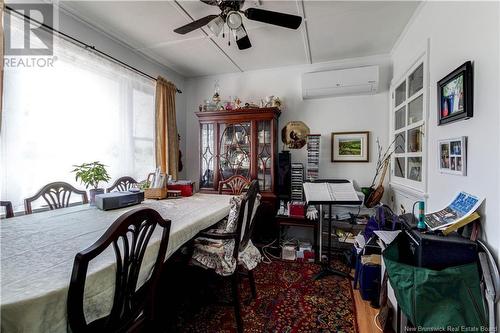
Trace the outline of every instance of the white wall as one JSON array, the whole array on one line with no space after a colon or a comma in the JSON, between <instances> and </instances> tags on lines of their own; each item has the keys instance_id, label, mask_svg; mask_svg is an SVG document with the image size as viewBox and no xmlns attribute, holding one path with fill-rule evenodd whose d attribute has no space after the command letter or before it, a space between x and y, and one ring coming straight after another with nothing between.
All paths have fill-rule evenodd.
<instances>
[{"instance_id":1,"label":"white wall","mask_svg":"<svg viewBox=\"0 0 500 333\"><path fill-rule=\"evenodd\" d=\"M500 200L498 171L500 158L498 147L500 141L499 126L500 121L499 108L499 6L499 2L427 2L422 6L399 43L394 49L392 55L395 79L400 77L429 40L430 46L429 58L430 90L428 141L429 146L428 173L428 210L435 210L446 205L457 191L463 190L487 198L482 209L484 231L482 236L493 248L497 255L500 244L499 204ZM442 126L437 126L437 90L436 85L439 80L467 60L473 61L474 73L474 118ZM456 137L464 135L468 137L467 177L447 175L438 172L438 163L437 140Z\"/></svg>"},{"instance_id":2,"label":"white wall","mask_svg":"<svg viewBox=\"0 0 500 333\"><path fill-rule=\"evenodd\" d=\"M428 173L428 211L436 210L446 205L455 193L461 190L485 197L485 202L481 210L483 230L482 237L488 244L498 258L500 245L500 183L499 172L500 152L499 148L500 140L500 105L499 101L500 53L500 6L498 2L427 2L422 5L392 54L395 78L400 77L420 50L429 42L429 53L430 93L428 141L429 146ZM474 69L474 118L442 126L437 126L437 90L436 85L438 81L467 60L472 60ZM437 140L456 137L464 135L468 136L467 177L440 174L437 167L438 163ZM500 311L497 307L497 319Z\"/></svg>"},{"instance_id":3,"label":"white wall","mask_svg":"<svg viewBox=\"0 0 500 333\"><path fill-rule=\"evenodd\" d=\"M223 99L238 96L243 102L252 101L258 104L261 98L270 95L279 96L285 105L279 120L279 132L288 121L301 120L309 126L311 133L322 133L321 145L320 178L345 178L354 179L359 186L369 185L374 171L376 148L375 139L379 137L383 146L387 146L388 126L388 88L391 71L388 55L374 57L304 66L297 66L197 78L188 79L186 83L187 101L186 106L188 145L187 157L188 165L187 176L191 179L198 181L199 175L198 164L199 130L198 119L194 113L198 111L198 106L213 95L214 81L218 80ZM375 95L341 97L310 100L301 100L301 74L324 69L345 68L372 64L380 64L381 91ZM342 131L370 130L370 163L331 163L331 132ZM292 161L306 163L306 151L305 147L299 150L292 150ZM284 147L280 139L279 150Z\"/></svg>"},{"instance_id":4,"label":"white wall","mask_svg":"<svg viewBox=\"0 0 500 333\"><path fill-rule=\"evenodd\" d=\"M98 49L154 77L160 75L164 77L175 84L180 90L184 92L185 78L176 72L136 51L119 41L79 19L61 9L58 13L59 20L57 29ZM178 131L181 136L181 151L186 151L186 118L184 112L186 105L186 93L182 94L177 94L176 102L177 120ZM185 168L181 176L185 173Z\"/></svg>"}]
</instances>

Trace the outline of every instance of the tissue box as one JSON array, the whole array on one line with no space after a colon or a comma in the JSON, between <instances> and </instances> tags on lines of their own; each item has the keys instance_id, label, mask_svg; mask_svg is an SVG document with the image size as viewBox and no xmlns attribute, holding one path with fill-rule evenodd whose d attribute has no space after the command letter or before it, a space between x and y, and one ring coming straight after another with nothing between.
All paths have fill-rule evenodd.
<instances>
[{"instance_id":1,"label":"tissue box","mask_svg":"<svg viewBox=\"0 0 500 333\"><path fill-rule=\"evenodd\" d=\"M187 180L178 180L180 181L170 182L168 184L168 190L177 190L181 191L181 196L184 197L188 197L193 195L194 189L194 182Z\"/></svg>"}]
</instances>

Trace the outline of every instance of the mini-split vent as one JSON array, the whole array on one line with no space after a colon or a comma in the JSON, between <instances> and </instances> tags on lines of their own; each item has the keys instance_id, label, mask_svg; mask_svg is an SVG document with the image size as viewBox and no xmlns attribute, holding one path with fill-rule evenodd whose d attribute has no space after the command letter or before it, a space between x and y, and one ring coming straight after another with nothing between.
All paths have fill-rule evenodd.
<instances>
[{"instance_id":1,"label":"mini-split vent","mask_svg":"<svg viewBox=\"0 0 500 333\"><path fill-rule=\"evenodd\" d=\"M302 95L303 99L309 99L330 97L352 95L364 95L377 93L379 82L379 66L367 66L361 67L345 69L308 73L302 74Z\"/></svg>"}]
</instances>

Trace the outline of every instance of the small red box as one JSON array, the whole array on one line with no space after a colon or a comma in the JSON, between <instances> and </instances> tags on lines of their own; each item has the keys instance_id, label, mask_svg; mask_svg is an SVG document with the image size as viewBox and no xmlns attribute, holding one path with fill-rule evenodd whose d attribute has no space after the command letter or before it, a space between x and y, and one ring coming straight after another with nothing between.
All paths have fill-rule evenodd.
<instances>
[{"instance_id":1,"label":"small red box","mask_svg":"<svg viewBox=\"0 0 500 333\"><path fill-rule=\"evenodd\" d=\"M184 197L188 197L193 195L193 191L194 183L192 182L180 181L176 181L178 182L173 182L168 184L167 187L170 190L180 190L181 192L181 196Z\"/></svg>"},{"instance_id":2,"label":"small red box","mask_svg":"<svg viewBox=\"0 0 500 333\"><path fill-rule=\"evenodd\" d=\"M304 261L310 262L314 262L315 260L315 253L314 251L310 251L306 250L305 252L304 250Z\"/></svg>"},{"instance_id":3,"label":"small red box","mask_svg":"<svg viewBox=\"0 0 500 333\"><path fill-rule=\"evenodd\" d=\"M304 217L305 215L305 204L303 203L295 203L291 202L289 208L289 216L294 217Z\"/></svg>"}]
</instances>

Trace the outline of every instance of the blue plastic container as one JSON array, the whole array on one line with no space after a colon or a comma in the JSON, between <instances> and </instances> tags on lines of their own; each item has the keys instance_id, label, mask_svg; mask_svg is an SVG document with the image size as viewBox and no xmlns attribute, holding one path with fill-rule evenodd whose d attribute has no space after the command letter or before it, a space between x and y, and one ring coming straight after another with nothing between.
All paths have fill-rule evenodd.
<instances>
[{"instance_id":1,"label":"blue plastic container","mask_svg":"<svg viewBox=\"0 0 500 333\"><path fill-rule=\"evenodd\" d=\"M359 283L360 281L360 293L363 300L376 300L379 296L379 286L381 278L381 265L365 264L360 264Z\"/></svg>"}]
</instances>

